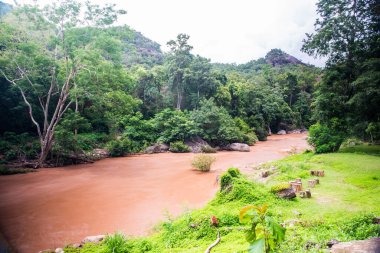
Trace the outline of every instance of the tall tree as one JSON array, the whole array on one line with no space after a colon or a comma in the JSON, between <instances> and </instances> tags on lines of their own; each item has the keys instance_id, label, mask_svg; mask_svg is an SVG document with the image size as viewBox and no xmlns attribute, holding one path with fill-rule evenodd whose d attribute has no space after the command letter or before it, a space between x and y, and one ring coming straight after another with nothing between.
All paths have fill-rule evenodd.
<instances>
[{"instance_id":1,"label":"tall tree","mask_svg":"<svg viewBox=\"0 0 380 253\"><path fill-rule=\"evenodd\" d=\"M116 21L119 14L125 14L125 11L115 10L114 5L107 5L103 7L86 2L84 6L75 0L61 0L48 5L41 9L36 5L29 5L19 6L16 13L19 19L19 23L26 26L27 33L21 29L13 28L3 23L1 25L1 34L6 34L2 39L4 43L0 53L0 72L9 83L18 89L28 109L30 118L36 128L40 140L41 150L36 167L42 166L52 147L56 127L67 110L76 99L71 95L76 86L75 79L79 72L86 71L86 66L78 56L74 53L77 48L68 46L66 35L69 31L81 26L86 25L97 27L110 25ZM37 113L42 111L42 116Z\"/></svg>"},{"instance_id":2,"label":"tall tree","mask_svg":"<svg viewBox=\"0 0 380 253\"><path fill-rule=\"evenodd\" d=\"M176 109L181 110L185 87L184 88L185 83L184 76L186 71L187 71L192 59L192 55L190 52L193 47L188 44L188 39L189 41L190 36L186 34L179 34L176 40L170 40L167 44L170 48L169 66L169 70L171 75L171 86L172 90L175 90L177 99L176 104Z\"/></svg>"},{"instance_id":3,"label":"tall tree","mask_svg":"<svg viewBox=\"0 0 380 253\"><path fill-rule=\"evenodd\" d=\"M303 50L311 55L328 57L327 67L321 82L316 92L315 107L315 118L325 125L332 121L341 123L335 124L340 130L364 138L365 128L371 124L380 124L380 59L380 3L376 0L342 0L338 1L326 0L320 0L317 4L317 11L321 18L316 21L315 26L316 34L308 34L303 46Z\"/></svg>"}]
</instances>

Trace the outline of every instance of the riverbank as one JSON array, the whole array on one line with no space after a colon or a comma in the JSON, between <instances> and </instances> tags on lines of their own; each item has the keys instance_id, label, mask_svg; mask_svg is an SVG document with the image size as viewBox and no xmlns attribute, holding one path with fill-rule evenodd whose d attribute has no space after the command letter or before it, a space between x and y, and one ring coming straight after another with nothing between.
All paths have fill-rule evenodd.
<instances>
[{"instance_id":1,"label":"riverbank","mask_svg":"<svg viewBox=\"0 0 380 253\"><path fill-rule=\"evenodd\" d=\"M194 154L177 154L169 153L146 155L138 155L120 158L105 159L94 163L58 168L40 169L38 173L0 177L0 229L11 246L21 253L37 252L44 249L60 247L69 243L78 242L89 235L112 233L120 231L130 235L147 235L155 224L164 218L166 212L176 216L191 208L200 208L213 198L218 189L216 182L216 176L229 167L238 167L243 171L255 165L282 158L294 147L299 150L307 149L306 134L290 134L269 137L267 142L260 142L251 148L251 152L220 152L213 154L217 159L210 173L201 173L193 170L190 164Z\"/></svg>"}]
</instances>

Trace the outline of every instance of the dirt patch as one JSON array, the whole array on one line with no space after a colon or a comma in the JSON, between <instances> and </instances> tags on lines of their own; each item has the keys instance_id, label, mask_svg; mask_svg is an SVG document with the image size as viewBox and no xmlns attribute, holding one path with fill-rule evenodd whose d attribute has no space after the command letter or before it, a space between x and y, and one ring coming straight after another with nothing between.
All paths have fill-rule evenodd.
<instances>
[{"instance_id":1,"label":"dirt patch","mask_svg":"<svg viewBox=\"0 0 380 253\"><path fill-rule=\"evenodd\" d=\"M37 173L0 177L0 231L16 252L25 253L35 252L49 248L61 247L66 244L81 241L85 236L110 233L121 231L131 235L142 235L148 233L152 226L162 219L166 210L173 215L177 215L189 208L197 208L201 207L211 200L218 189L216 182L216 176L229 167L236 167L241 168L243 172L250 170L252 165L255 165L284 157L287 153L280 151L295 146L300 149L307 149L306 134L289 134L291 135L272 136L265 142L260 142L251 148L251 152L220 152L213 154L217 159L210 173L201 173L193 170L190 165L194 154L178 154L168 153L145 155L136 155L123 158L104 159L95 163L49 169L42 169Z\"/></svg>"}]
</instances>

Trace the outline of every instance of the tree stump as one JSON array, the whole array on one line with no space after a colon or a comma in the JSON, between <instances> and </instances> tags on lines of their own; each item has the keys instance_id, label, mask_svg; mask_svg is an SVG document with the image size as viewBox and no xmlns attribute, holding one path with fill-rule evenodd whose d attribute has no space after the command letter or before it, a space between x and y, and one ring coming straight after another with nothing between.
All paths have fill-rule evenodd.
<instances>
[{"instance_id":1,"label":"tree stump","mask_svg":"<svg viewBox=\"0 0 380 253\"><path fill-rule=\"evenodd\" d=\"M269 176L269 171L263 171L261 174L262 177L265 178Z\"/></svg>"},{"instance_id":2,"label":"tree stump","mask_svg":"<svg viewBox=\"0 0 380 253\"><path fill-rule=\"evenodd\" d=\"M310 189L308 189L304 192L306 193L306 198L311 198L311 193Z\"/></svg>"},{"instance_id":3,"label":"tree stump","mask_svg":"<svg viewBox=\"0 0 380 253\"><path fill-rule=\"evenodd\" d=\"M300 190L299 195L301 198L305 198L306 196L306 192L305 191L301 191Z\"/></svg>"},{"instance_id":4,"label":"tree stump","mask_svg":"<svg viewBox=\"0 0 380 253\"><path fill-rule=\"evenodd\" d=\"M317 184L321 183L320 182L318 178L315 178L314 180L316 183Z\"/></svg>"},{"instance_id":5,"label":"tree stump","mask_svg":"<svg viewBox=\"0 0 380 253\"><path fill-rule=\"evenodd\" d=\"M319 177L324 177L324 170L318 170L317 172L319 173L317 173Z\"/></svg>"},{"instance_id":6,"label":"tree stump","mask_svg":"<svg viewBox=\"0 0 380 253\"><path fill-rule=\"evenodd\" d=\"M293 188L295 192L299 192L302 191L302 184L300 183L296 183L291 186L294 186L294 188Z\"/></svg>"},{"instance_id":7,"label":"tree stump","mask_svg":"<svg viewBox=\"0 0 380 253\"><path fill-rule=\"evenodd\" d=\"M301 178L297 178L296 181L298 183L302 183L302 182Z\"/></svg>"},{"instance_id":8,"label":"tree stump","mask_svg":"<svg viewBox=\"0 0 380 253\"><path fill-rule=\"evenodd\" d=\"M316 171L312 170L310 170L310 175L314 175L312 176L317 175Z\"/></svg>"},{"instance_id":9,"label":"tree stump","mask_svg":"<svg viewBox=\"0 0 380 253\"><path fill-rule=\"evenodd\" d=\"M308 180L308 184L310 188L314 188L316 184L316 181L314 180Z\"/></svg>"}]
</instances>

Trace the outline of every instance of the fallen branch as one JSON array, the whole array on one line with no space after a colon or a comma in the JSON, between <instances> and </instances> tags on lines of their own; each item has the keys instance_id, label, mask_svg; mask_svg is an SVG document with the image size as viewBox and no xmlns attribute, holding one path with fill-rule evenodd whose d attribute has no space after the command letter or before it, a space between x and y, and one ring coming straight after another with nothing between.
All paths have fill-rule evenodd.
<instances>
[{"instance_id":1,"label":"fallen branch","mask_svg":"<svg viewBox=\"0 0 380 253\"><path fill-rule=\"evenodd\" d=\"M205 253L210 253L213 247L215 247L221 240L220 233L218 229L217 237L216 241L209 246L206 250Z\"/></svg>"}]
</instances>

